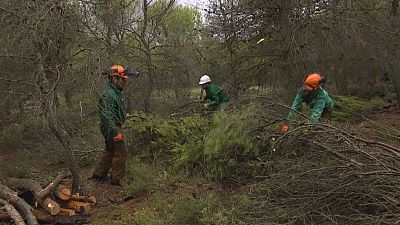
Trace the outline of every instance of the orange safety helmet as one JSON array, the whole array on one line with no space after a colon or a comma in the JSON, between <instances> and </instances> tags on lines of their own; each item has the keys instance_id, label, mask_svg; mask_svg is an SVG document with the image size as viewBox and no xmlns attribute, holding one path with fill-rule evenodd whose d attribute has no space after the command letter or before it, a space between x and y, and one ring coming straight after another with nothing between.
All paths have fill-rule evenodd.
<instances>
[{"instance_id":1,"label":"orange safety helmet","mask_svg":"<svg viewBox=\"0 0 400 225\"><path fill-rule=\"evenodd\" d=\"M313 74L308 75L306 79L305 80L303 85L306 90L311 91L318 89L321 85L322 80L323 82L323 78L320 74L316 73L311 73Z\"/></svg>"},{"instance_id":2,"label":"orange safety helmet","mask_svg":"<svg viewBox=\"0 0 400 225\"><path fill-rule=\"evenodd\" d=\"M124 72L126 71L125 67L124 67L120 65L114 65L112 66L111 67L111 76L119 76L119 77L127 79L128 77L128 75Z\"/></svg>"}]
</instances>

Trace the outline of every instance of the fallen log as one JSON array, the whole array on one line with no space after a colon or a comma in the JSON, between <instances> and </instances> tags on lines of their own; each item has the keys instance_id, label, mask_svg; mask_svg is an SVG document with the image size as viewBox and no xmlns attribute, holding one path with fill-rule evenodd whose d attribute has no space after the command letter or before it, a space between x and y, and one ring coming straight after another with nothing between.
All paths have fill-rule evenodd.
<instances>
[{"instance_id":1,"label":"fallen log","mask_svg":"<svg viewBox=\"0 0 400 225\"><path fill-rule=\"evenodd\" d=\"M39 182L29 179L16 179L12 178L6 180L5 184L11 188L26 191L31 191L34 195L36 201L48 212L52 215L56 215L60 213L60 206L53 200L49 197L40 197L43 195L39 195L43 189L39 183Z\"/></svg>"},{"instance_id":2,"label":"fallen log","mask_svg":"<svg viewBox=\"0 0 400 225\"><path fill-rule=\"evenodd\" d=\"M28 204L22 199L17 196L17 194L5 186L0 184L0 198L7 200L7 201L18 209L20 210L27 220L27 224L30 225L39 225L39 224L36 218L33 214L33 210L31 206Z\"/></svg>"},{"instance_id":3,"label":"fallen log","mask_svg":"<svg viewBox=\"0 0 400 225\"><path fill-rule=\"evenodd\" d=\"M2 199L0 199L0 205L3 205L3 207L7 212L10 216L16 225L26 225L26 224L23 219L19 213L15 208L13 208L15 207L6 201Z\"/></svg>"},{"instance_id":4,"label":"fallen log","mask_svg":"<svg viewBox=\"0 0 400 225\"><path fill-rule=\"evenodd\" d=\"M93 196L84 195L82 196L78 194L72 194L70 189L66 186L59 186L57 190L53 192L53 193L57 198L65 201L69 200L82 202L91 203L97 203L97 201L95 197Z\"/></svg>"},{"instance_id":5,"label":"fallen log","mask_svg":"<svg viewBox=\"0 0 400 225\"><path fill-rule=\"evenodd\" d=\"M44 211L45 210L34 209L33 213L35 218L40 222L48 224L52 224L55 222L55 218L51 215ZM12 220L12 219L8 213L0 211L0 221L8 222Z\"/></svg>"},{"instance_id":6,"label":"fallen log","mask_svg":"<svg viewBox=\"0 0 400 225\"><path fill-rule=\"evenodd\" d=\"M82 202L67 200L69 201L61 201L59 202L60 204L63 208L72 209L79 213L81 213L88 214L90 210L90 205L91 204Z\"/></svg>"},{"instance_id":7,"label":"fallen log","mask_svg":"<svg viewBox=\"0 0 400 225\"><path fill-rule=\"evenodd\" d=\"M71 195L70 198L70 200L82 202L91 203L97 203L97 201L95 197L93 196L85 196L75 195Z\"/></svg>"},{"instance_id":8,"label":"fallen log","mask_svg":"<svg viewBox=\"0 0 400 225\"><path fill-rule=\"evenodd\" d=\"M37 219L39 221L48 224L53 224L55 222L55 218L54 216L49 214L49 213L42 209L34 209L33 214L34 212L34 215Z\"/></svg>"},{"instance_id":9,"label":"fallen log","mask_svg":"<svg viewBox=\"0 0 400 225\"><path fill-rule=\"evenodd\" d=\"M64 200L69 200L71 197L71 191L68 187L64 186L59 186L56 191L53 192L54 194L57 198L66 201Z\"/></svg>"},{"instance_id":10,"label":"fallen log","mask_svg":"<svg viewBox=\"0 0 400 225\"><path fill-rule=\"evenodd\" d=\"M60 214L58 215L65 216L75 216L76 214L75 210L71 209L61 208Z\"/></svg>"}]
</instances>

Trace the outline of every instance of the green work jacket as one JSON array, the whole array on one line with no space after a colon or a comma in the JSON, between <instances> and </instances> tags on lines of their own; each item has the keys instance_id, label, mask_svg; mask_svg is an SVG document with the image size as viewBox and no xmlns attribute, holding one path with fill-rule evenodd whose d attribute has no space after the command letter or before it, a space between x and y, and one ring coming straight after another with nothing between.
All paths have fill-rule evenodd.
<instances>
[{"instance_id":1,"label":"green work jacket","mask_svg":"<svg viewBox=\"0 0 400 225\"><path fill-rule=\"evenodd\" d=\"M126 117L126 107L121 94L122 90L109 83L99 101L98 108L100 119L100 130L102 134L105 138L108 143L112 143L113 137L117 136L121 132L116 128L117 126L121 127L125 123Z\"/></svg>"},{"instance_id":2,"label":"green work jacket","mask_svg":"<svg viewBox=\"0 0 400 225\"><path fill-rule=\"evenodd\" d=\"M206 93L205 100L207 100L209 104L209 106L208 107L213 110L216 110L221 104L225 102L229 102L230 99L228 95L221 89L216 85L215 84L211 84L208 88L205 89Z\"/></svg>"},{"instance_id":3,"label":"green work jacket","mask_svg":"<svg viewBox=\"0 0 400 225\"><path fill-rule=\"evenodd\" d=\"M310 115L310 119L314 122L318 122L321 117L323 111L326 107L329 111L333 111L334 104L332 99L330 98L328 93L322 88L318 88L317 90L310 92L308 92L302 88L301 87L297 94L291 107L291 110L288 116L288 119L292 119L295 115L295 111L297 111L300 109L302 102L304 102L310 106L311 110Z\"/></svg>"}]
</instances>

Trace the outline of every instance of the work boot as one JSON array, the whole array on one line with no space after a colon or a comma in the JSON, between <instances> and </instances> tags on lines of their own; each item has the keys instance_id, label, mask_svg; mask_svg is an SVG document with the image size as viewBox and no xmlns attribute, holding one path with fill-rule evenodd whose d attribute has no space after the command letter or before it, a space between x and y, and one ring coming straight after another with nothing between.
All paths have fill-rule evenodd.
<instances>
[{"instance_id":1,"label":"work boot","mask_svg":"<svg viewBox=\"0 0 400 225\"><path fill-rule=\"evenodd\" d=\"M98 182L102 182L106 180L106 177L102 177L95 174L91 174L93 175L87 179L89 180L93 180Z\"/></svg>"},{"instance_id":2,"label":"work boot","mask_svg":"<svg viewBox=\"0 0 400 225\"><path fill-rule=\"evenodd\" d=\"M120 181L111 181L111 185L115 186L122 187L122 183L121 185Z\"/></svg>"}]
</instances>

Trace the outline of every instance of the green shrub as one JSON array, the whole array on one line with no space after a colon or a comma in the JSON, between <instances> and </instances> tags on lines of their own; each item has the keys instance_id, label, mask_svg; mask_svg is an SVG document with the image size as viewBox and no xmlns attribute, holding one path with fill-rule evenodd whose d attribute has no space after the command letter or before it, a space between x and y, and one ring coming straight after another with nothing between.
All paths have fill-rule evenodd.
<instances>
[{"instance_id":1,"label":"green shrub","mask_svg":"<svg viewBox=\"0 0 400 225\"><path fill-rule=\"evenodd\" d=\"M128 165L127 172L130 177L132 177L132 182L128 185L125 188L125 195L133 197L136 197L148 192L149 192L151 185L151 174L149 169L144 165L135 160L131 160Z\"/></svg>"},{"instance_id":2,"label":"green shrub","mask_svg":"<svg viewBox=\"0 0 400 225\"><path fill-rule=\"evenodd\" d=\"M197 173L209 174L213 177L220 178L231 175L238 167L238 163L253 159L259 155L258 145L252 137L251 131L258 123L258 108L255 106L251 106L240 112L234 113L219 112L214 115L211 121L197 115L182 118L177 121L148 117L143 121L130 122L132 129L139 136L150 141L144 144L146 146L150 145L148 152L152 160L156 159L157 163L165 162L175 171Z\"/></svg>"},{"instance_id":3,"label":"green shrub","mask_svg":"<svg viewBox=\"0 0 400 225\"><path fill-rule=\"evenodd\" d=\"M191 197L182 198L175 201L172 206L172 211L169 217L170 224L200 224L204 225L219 224L217 225L224 224L222 221L227 221L227 219L223 212L224 208L218 198L211 194L203 196L202 195L199 199L195 199Z\"/></svg>"},{"instance_id":4,"label":"green shrub","mask_svg":"<svg viewBox=\"0 0 400 225\"><path fill-rule=\"evenodd\" d=\"M159 164L162 161L166 162L177 161L180 157L180 155L186 154L186 149L189 149L193 147L199 148L198 144L201 143L208 124L207 120L197 115L194 116L186 117L179 120L180 121L167 120L160 118L149 116L141 116L144 120L137 119L128 121L128 125L138 140L142 142L137 153L141 156L148 157L149 155L151 159L157 158ZM143 146L148 147L148 149L140 148Z\"/></svg>"},{"instance_id":5,"label":"green shrub","mask_svg":"<svg viewBox=\"0 0 400 225\"><path fill-rule=\"evenodd\" d=\"M136 224L139 225L164 225L166 224L164 220L159 216L153 212L149 211L150 210L146 210L144 211L138 212L136 216Z\"/></svg>"},{"instance_id":6,"label":"green shrub","mask_svg":"<svg viewBox=\"0 0 400 225\"><path fill-rule=\"evenodd\" d=\"M250 159L258 156L259 151L257 146L250 135L251 129L255 127L258 121L257 119L251 116L253 108L250 108L241 113L228 114L222 111L215 115L213 119L211 129L205 140L204 149L204 154L207 165L209 165L212 172L216 175L222 177L228 173L231 169L236 167L238 160L238 158L243 157Z\"/></svg>"}]
</instances>

